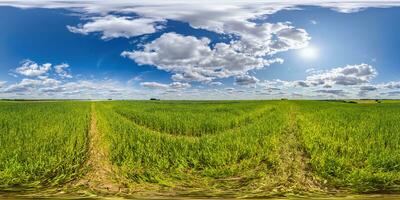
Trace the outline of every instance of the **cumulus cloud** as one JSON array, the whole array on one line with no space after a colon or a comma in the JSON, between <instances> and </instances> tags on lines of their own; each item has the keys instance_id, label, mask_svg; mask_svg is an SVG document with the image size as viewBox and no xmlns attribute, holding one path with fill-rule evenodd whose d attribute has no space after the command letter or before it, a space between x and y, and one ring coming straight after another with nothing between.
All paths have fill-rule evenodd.
<instances>
[{"instance_id":1,"label":"cumulus cloud","mask_svg":"<svg viewBox=\"0 0 400 200\"><path fill-rule=\"evenodd\" d=\"M168 20L173 20L185 22L193 28L202 29L229 36L232 41L225 43L218 43L211 47L211 41L206 38L197 38L190 36L184 36L173 33L165 33L159 38L145 45L144 51L124 51L121 55L130 58L140 64L153 65L162 70L173 73L172 80L178 82L188 82L195 81L207 83L219 78L242 75L250 70L259 69L274 63L282 63L283 59L270 57L279 52L302 48L308 45L310 38L306 30L292 26L290 22L271 23L261 22L255 22L254 19L262 18L279 10L286 9L292 6L284 5L259 4L217 3L202 3L198 2L194 4L188 3L149 3L137 2L133 3L109 4L107 9L103 4L96 4L97 12L101 16L91 17L91 21L77 27L69 26L69 30L76 33L88 34L94 32L101 32L103 40L119 37L127 38L149 33L153 33L160 29L157 25ZM86 5L84 11L90 13L96 11ZM121 13L121 16L112 15L113 12ZM124 16L134 14L135 18Z\"/></svg>"},{"instance_id":2,"label":"cumulus cloud","mask_svg":"<svg viewBox=\"0 0 400 200\"><path fill-rule=\"evenodd\" d=\"M129 58L142 65L153 65L161 70L174 73L172 77L173 81L187 81L210 82L217 78L223 78L242 75L251 70L256 69L260 69L275 62L281 62L281 59L272 59L268 60L262 57L258 57L254 55L241 52L236 49L235 44L218 43L211 47L209 38L198 38L191 36L185 36L174 33L164 33L161 37L145 45L143 50L135 51L124 51L121 55Z\"/></svg>"},{"instance_id":3,"label":"cumulus cloud","mask_svg":"<svg viewBox=\"0 0 400 200\"><path fill-rule=\"evenodd\" d=\"M235 84L238 85L253 85L257 83L258 82L260 81L256 78L257 77L251 76L246 74L246 75L237 76L235 79Z\"/></svg>"},{"instance_id":4,"label":"cumulus cloud","mask_svg":"<svg viewBox=\"0 0 400 200\"><path fill-rule=\"evenodd\" d=\"M336 2L332 2L320 3L320 6L327 7L338 12L345 13L350 13L359 12L364 10L368 8L383 8L396 7L400 6L400 2L396 1L386 1L378 2L362 0L357 0L359 1L350 1Z\"/></svg>"},{"instance_id":5,"label":"cumulus cloud","mask_svg":"<svg viewBox=\"0 0 400 200\"><path fill-rule=\"evenodd\" d=\"M400 91L392 91L388 92L380 93L382 95L386 95L392 97L396 97L400 96Z\"/></svg>"},{"instance_id":6,"label":"cumulus cloud","mask_svg":"<svg viewBox=\"0 0 400 200\"><path fill-rule=\"evenodd\" d=\"M102 34L101 39L109 39L121 37L128 38L142 35L146 34L150 34L155 32L163 26L157 25L157 21L159 24L162 20L158 19L144 18L121 17L110 15L106 16L98 17L93 17L91 21L85 24L81 24L76 27L72 26L67 26L68 30L74 33L78 33L86 35L93 32L99 32Z\"/></svg>"},{"instance_id":7,"label":"cumulus cloud","mask_svg":"<svg viewBox=\"0 0 400 200\"><path fill-rule=\"evenodd\" d=\"M191 87L191 85L187 83L175 82L174 82L170 84L166 84L155 82L141 82L140 85L147 88L152 89L186 89Z\"/></svg>"},{"instance_id":8,"label":"cumulus cloud","mask_svg":"<svg viewBox=\"0 0 400 200\"><path fill-rule=\"evenodd\" d=\"M40 78L42 79L23 79L18 83L13 84L7 87L2 91L5 93L15 93L31 91L36 90L40 88L47 87L53 87L58 85L59 83L60 85L60 81L53 79L45 77Z\"/></svg>"},{"instance_id":9,"label":"cumulus cloud","mask_svg":"<svg viewBox=\"0 0 400 200\"><path fill-rule=\"evenodd\" d=\"M345 96L346 94L347 93L340 89L333 89L331 90L315 90L315 92L320 93L328 94L332 94L338 96Z\"/></svg>"},{"instance_id":10,"label":"cumulus cloud","mask_svg":"<svg viewBox=\"0 0 400 200\"><path fill-rule=\"evenodd\" d=\"M32 78L37 77L35 78L46 77L50 74L54 74L54 73L63 78L72 78L72 76L69 72L69 64L65 63L60 64L56 65L50 64L52 63L39 64L33 61L29 60L25 60L21 62L21 66L16 68L14 71L18 74L28 77Z\"/></svg>"},{"instance_id":11,"label":"cumulus cloud","mask_svg":"<svg viewBox=\"0 0 400 200\"><path fill-rule=\"evenodd\" d=\"M74 96L82 98L82 97L99 98L120 98L124 96L124 94L130 94L130 90L122 86L117 82L110 80L94 81L96 80L79 80L77 81L66 82L55 87L51 87L43 88L42 91L46 91L47 93L52 92L60 94L64 96Z\"/></svg>"},{"instance_id":12,"label":"cumulus cloud","mask_svg":"<svg viewBox=\"0 0 400 200\"><path fill-rule=\"evenodd\" d=\"M359 88L360 90L358 94L360 96L367 96L369 92L375 91L378 90L378 87L373 85L364 85Z\"/></svg>"},{"instance_id":13,"label":"cumulus cloud","mask_svg":"<svg viewBox=\"0 0 400 200\"><path fill-rule=\"evenodd\" d=\"M64 98L85 99L118 98L116 99L125 98L131 98L137 95L134 91L112 80L86 80L68 81L66 82L46 77L42 77L37 79L23 79L19 82L0 88L0 96L11 98Z\"/></svg>"},{"instance_id":14,"label":"cumulus cloud","mask_svg":"<svg viewBox=\"0 0 400 200\"><path fill-rule=\"evenodd\" d=\"M72 78L72 75L67 71L70 66L66 63L61 63L63 64L55 65L54 67L55 71L60 77L67 78Z\"/></svg>"},{"instance_id":15,"label":"cumulus cloud","mask_svg":"<svg viewBox=\"0 0 400 200\"><path fill-rule=\"evenodd\" d=\"M309 84L305 81L295 81L294 84L302 87L309 87Z\"/></svg>"},{"instance_id":16,"label":"cumulus cloud","mask_svg":"<svg viewBox=\"0 0 400 200\"><path fill-rule=\"evenodd\" d=\"M216 82L210 82L209 85L212 86L219 86L223 85L223 83L221 82L214 81Z\"/></svg>"},{"instance_id":17,"label":"cumulus cloud","mask_svg":"<svg viewBox=\"0 0 400 200\"><path fill-rule=\"evenodd\" d=\"M166 89L170 86L168 84L164 84L156 82L143 82L139 84L141 85L141 86L152 89Z\"/></svg>"},{"instance_id":18,"label":"cumulus cloud","mask_svg":"<svg viewBox=\"0 0 400 200\"><path fill-rule=\"evenodd\" d=\"M393 89L400 89L400 80L399 82L393 81L391 82L390 82L380 85L384 88Z\"/></svg>"},{"instance_id":19,"label":"cumulus cloud","mask_svg":"<svg viewBox=\"0 0 400 200\"><path fill-rule=\"evenodd\" d=\"M159 15L178 16L194 12L195 11L200 11L207 6L212 7L214 12L219 11L217 10L226 11L237 10L239 6L250 11L254 11L250 14L272 13L284 9L289 9L298 6L318 6L330 8L339 12L348 13L361 11L368 8L384 8L396 6L400 6L400 2L393 0L379 1L357 0L330 1L316 0L307 0L299 2L298 0L284 0L278 2L274 0L258 0L253 5L249 5L244 1L231 1L227 0L213 1L187 0L188 1L173 1L155 0L151 1L139 0L133 2L124 0L104 1L96 1L92 0L86 1L71 1L34 0L36 1L4 1L0 2L0 5L13 6L23 8L64 8L87 12L88 13L100 13L104 14L117 11L122 12L130 12L144 10L144 13L150 13L158 11L160 13L155 13L152 15ZM208 14L212 16L208 18L219 16L216 14L212 15L213 11ZM150 9L147 12L143 7ZM170 11L176 10L175 14ZM193 16L187 16L189 17L194 18Z\"/></svg>"},{"instance_id":20,"label":"cumulus cloud","mask_svg":"<svg viewBox=\"0 0 400 200\"><path fill-rule=\"evenodd\" d=\"M362 86L361 85L360 90L365 91L374 91L378 89L376 86L370 85L364 85L366 86Z\"/></svg>"},{"instance_id":21,"label":"cumulus cloud","mask_svg":"<svg viewBox=\"0 0 400 200\"><path fill-rule=\"evenodd\" d=\"M188 83L174 82L170 84L169 83L169 87L175 89L184 89L189 88L192 86Z\"/></svg>"},{"instance_id":22,"label":"cumulus cloud","mask_svg":"<svg viewBox=\"0 0 400 200\"><path fill-rule=\"evenodd\" d=\"M121 55L134 60L140 64L153 65L162 70L173 73L172 80L176 82L189 82L194 81L208 83L216 79L243 75L251 70L260 69L273 63L283 63L282 59L272 57L275 53L306 47L310 38L306 30L292 26L290 22L271 23L261 22L255 22L255 19L259 19L283 9L291 9L293 4L275 4L259 3L255 4L239 3L194 2L190 3L177 2L173 3L159 2L123 2L117 1L113 3L97 2L78 2L71 4L64 2L54 2L46 4L40 2L19 4L19 6L47 7L52 8L66 7L78 12L85 13L83 19L89 21L75 26L67 26L71 32L87 35L91 33L100 33L103 39L110 39L120 37L127 38L154 33L160 29L160 25L168 20L174 20L188 23L193 28L202 29L229 36L232 41L225 43L218 43L212 46L210 40L206 38L196 38L192 36L184 36L173 33L165 33L159 38L145 45L143 51L124 51Z\"/></svg>"},{"instance_id":23,"label":"cumulus cloud","mask_svg":"<svg viewBox=\"0 0 400 200\"><path fill-rule=\"evenodd\" d=\"M0 81L0 88L2 88L6 85L6 81Z\"/></svg>"},{"instance_id":24,"label":"cumulus cloud","mask_svg":"<svg viewBox=\"0 0 400 200\"><path fill-rule=\"evenodd\" d=\"M16 82L6 85L6 82L0 82L0 97L3 98L73 98L81 99L88 98L94 99L107 98L117 98L132 97L137 94L135 91L123 85L118 82L107 79L101 80L79 80L65 79L65 77L72 77L68 70L69 65L65 63L57 65L53 65L49 63L41 65L29 60L27 60L22 62L22 66L19 67L14 71L25 76L27 76Z\"/></svg>"},{"instance_id":25,"label":"cumulus cloud","mask_svg":"<svg viewBox=\"0 0 400 200\"><path fill-rule=\"evenodd\" d=\"M300 86L306 87L311 86L323 86L329 88L335 85L349 86L350 85L358 85L370 82L375 76L376 78L377 73L376 69L370 65L366 64L361 64L357 65L348 65L344 67L333 68L333 69L326 71L322 71L318 73L314 73L306 77L306 80L302 81L297 81L296 84Z\"/></svg>"},{"instance_id":26,"label":"cumulus cloud","mask_svg":"<svg viewBox=\"0 0 400 200\"><path fill-rule=\"evenodd\" d=\"M30 77L33 77L42 75L48 72L51 68L52 64L48 63L43 64L41 65L34 62L30 60L26 60L22 62L20 67L16 68L15 72L18 74Z\"/></svg>"}]
</instances>

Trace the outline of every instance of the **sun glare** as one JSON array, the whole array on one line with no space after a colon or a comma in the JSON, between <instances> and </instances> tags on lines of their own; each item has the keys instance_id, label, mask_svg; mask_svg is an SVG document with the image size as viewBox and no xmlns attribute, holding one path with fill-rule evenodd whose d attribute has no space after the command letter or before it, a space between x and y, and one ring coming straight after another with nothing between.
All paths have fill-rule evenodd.
<instances>
[{"instance_id":1,"label":"sun glare","mask_svg":"<svg viewBox=\"0 0 400 200\"><path fill-rule=\"evenodd\" d=\"M314 47L309 46L300 50L300 56L305 59L315 59L318 55L318 50Z\"/></svg>"}]
</instances>

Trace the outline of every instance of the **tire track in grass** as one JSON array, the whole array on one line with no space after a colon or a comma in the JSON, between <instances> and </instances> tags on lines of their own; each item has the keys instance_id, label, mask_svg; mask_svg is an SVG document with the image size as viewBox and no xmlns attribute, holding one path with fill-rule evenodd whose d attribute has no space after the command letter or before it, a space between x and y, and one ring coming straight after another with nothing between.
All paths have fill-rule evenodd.
<instances>
[{"instance_id":1,"label":"tire track in grass","mask_svg":"<svg viewBox=\"0 0 400 200\"><path fill-rule=\"evenodd\" d=\"M318 193L322 194L327 193L320 181L315 178L311 169L309 162L310 159L303 145L300 131L298 125L297 118L298 120L298 112L295 105L286 103L285 107L287 107L286 126L283 130L281 135L277 141L278 145L273 154L278 157L278 161L277 165L269 175L264 180L265 183L263 187L257 189L258 193L257 197L263 197L264 195L267 197L276 196L299 195L314 194Z\"/></svg>"},{"instance_id":2,"label":"tire track in grass","mask_svg":"<svg viewBox=\"0 0 400 200\"><path fill-rule=\"evenodd\" d=\"M253 124L259 119L263 117L267 114L267 112L272 110L276 107L272 107L268 106L266 107L260 108L255 111L246 117L250 117L247 119L242 119L237 126L229 127L223 130L217 131L209 135L217 135L225 132L237 130L248 126ZM197 138L202 137L207 135L209 134L199 135L188 135L184 134L172 133L167 132L158 130L150 126L136 122L134 118L125 113L120 112L115 110L114 112L126 119L132 123L136 126L141 128L141 129L156 133L168 134L169 135L173 137L186 138Z\"/></svg>"},{"instance_id":3,"label":"tire track in grass","mask_svg":"<svg viewBox=\"0 0 400 200\"><path fill-rule=\"evenodd\" d=\"M280 162L279 167L273 177L279 179L278 183L272 191L279 193L292 193L297 194L310 193L308 192L315 193L324 192L323 186L313 175L309 162L310 159L302 143L301 134L298 126L297 117L298 112L295 105L289 105L288 114L288 122L287 127L284 131L282 137L280 137L280 142L281 146L278 149L278 153Z\"/></svg>"},{"instance_id":4,"label":"tire track in grass","mask_svg":"<svg viewBox=\"0 0 400 200\"><path fill-rule=\"evenodd\" d=\"M97 129L97 121L96 114L95 103L92 103L91 108L91 121L89 133L88 135L89 145L88 157L84 167L87 171L85 175L80 179L76 183L74 187L83 187L91 192L96 193L109 194L121 193L124 187L115 182L112 177L115 173L111 164L109 160L108 150L104 147L106 146L102 140L103 139L101 135Z\"/></svg>"}]
</instances>

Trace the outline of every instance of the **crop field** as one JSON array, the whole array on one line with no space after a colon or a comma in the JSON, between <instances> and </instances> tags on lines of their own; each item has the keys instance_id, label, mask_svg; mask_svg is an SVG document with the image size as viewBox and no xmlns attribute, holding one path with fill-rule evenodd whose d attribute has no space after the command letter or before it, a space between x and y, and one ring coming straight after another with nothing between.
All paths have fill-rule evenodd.
<instances>
[{"instance_id":1,"label":"crop field","mask_svg":"<svg viewBox=\"0 0 400 200\"><path fill-rule=\"evenodd\" d=\"M308 195L378 193L400 193L400 101L383 101L379 103L357 103L314 101L277 101L113 101L89 102L0 102L0 191L22 191L33 188L39 191L54 188L78 194L88 193L150 196L191 196L262 197L296 195Z\"/></svg>"},{"instance_id":2,"label":"crop field","mask_svg":"<svg viewBox=\"0 0 400 200\"><path fill-rule=\"evenodd\" d=\"M85 159L85 155L87 150L87 136L90 120L90 103L85 103L65 102L61 103L21 102L0 102L0 190L8 190L19 189L16 187L37 187L62 184L75 178L79 175L81 167Z\"/></svg>"}]
</instances>

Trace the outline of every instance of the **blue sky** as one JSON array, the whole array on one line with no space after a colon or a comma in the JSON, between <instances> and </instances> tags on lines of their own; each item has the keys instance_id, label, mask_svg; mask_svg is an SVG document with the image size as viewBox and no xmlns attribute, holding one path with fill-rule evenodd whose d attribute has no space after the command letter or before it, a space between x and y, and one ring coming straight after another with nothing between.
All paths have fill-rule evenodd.
<instances>
[{"instance_id":1,"label":"blue sky","mask_svg":"<svg viewBox=\"0 0 400 200\"><path fill-rule=\"evenodd\" d=\"M400 71L398 54L400 46L400 27L396 25L400 17L400 8L395 4L373 4L361 1L357 4L335 4L317 3L298 5L289 1L284 5L261 1L253 4L239 3L165 3L135 3L117 2L113 3L75 2L22 1L10 3L0 2L0 98L91 98L146 99L152 97L167 99L260 99L289 98L314 99L329 98L400 98Z\"/></svg>"}]
</instances>

